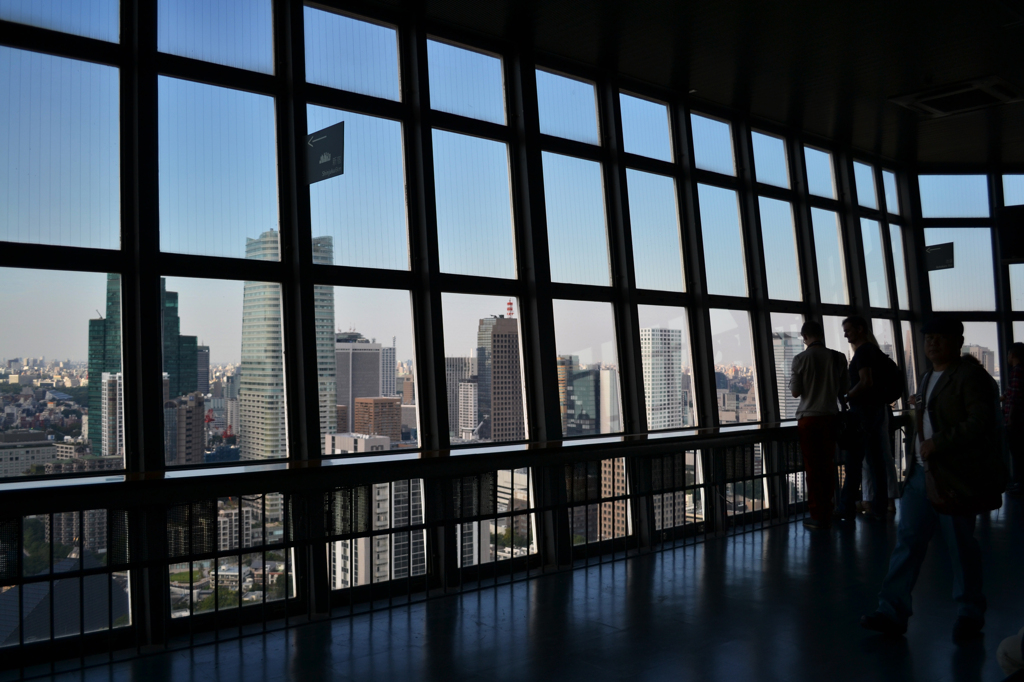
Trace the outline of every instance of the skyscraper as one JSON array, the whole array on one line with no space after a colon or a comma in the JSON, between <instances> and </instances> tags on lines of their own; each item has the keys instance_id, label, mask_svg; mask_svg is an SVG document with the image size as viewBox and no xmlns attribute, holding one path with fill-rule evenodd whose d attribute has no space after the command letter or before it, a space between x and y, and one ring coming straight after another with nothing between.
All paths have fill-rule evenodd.
<instances>
[{"instance_id":1,"label":"skyscraper","mask_svg":"<svg viewBox=\"0 0 1024 682\"><path fill-rule=\"evenodd\" d=\"M492 368L491 364L492 342L492 331L499 318L493 316L479 320L476 355L477 361L478 409L478 417L482 425L479 431L479 439L490 439L491 397L491 388Z\"/></svg>"},{"instance_id":2,"label":"skyscraper","mask_svg":"<svg viewBox=\"0 0 1024 682\"><path fill-rule=\"evenodd\" d=\"M490 413L489 438L494 441L524 440L526 436L521 369L518 319L499 317L490 328Z\"/></svg>"},{"instance_id":3,"label":"skyscraper","mask_svg":"<svg viewBox=\"0 0 1024 682\"><path fill-rule=\"evenodd\" d=\"M644 328L640 332L644 387L648 428L650 430L680 428L685 425L682 378L682 329Z\"/></svg>"},{"instance_id":4,"label":"skyscraper","mask_svg":"<svg viewBox=\"0 0 1024 682\"><path fill-rule=\"evenodd\" d=\"M995 357L995 353L987 347L974 344L968 344L963 346L962 352L976 358L984 369L992 376L996 377Z\"/></svg>"},{"instance_id":5,"label":"skyscraper","mask_svg":"<svg viewBox=\"0 0 1024 682\"><path fill-rule=\"evenodd\" d=\"M337 384L337 405L344 405L347 409L347 424L337 424L338 432L354 432L354 402L357 397L379 397L381 389L381 345L370 341L357 332L338 332L335 336L335 349Z\"/></svg>"},{"instance_id":6,"label":"skyscraper","mask_svg":"<svg viewBox=\"0 0 1024 682\"><path fill-rule=\"evenodd\" d=\"M789 389L793 360L797 354L803 351L803 343L802 338L799 334L792 332L779 332L772 334L777 382L780 416L786 419L795 418L797 409L799 405L799 398L794 398Z\"/></svg>"},{"instance_id":7,"label":"skyscraper","mask_svg":"<svg viewBox=\"0 0 1024 682\"><path fill-rule=\"evenodd\" d=\"M614 368L600 369L599 390L599 416L600 414L598 433L616 433L622 431L622 426L620 404L620 391L618 370Z\"/></svg>"},{"instance_id":8,"label":"skyscraper","mask_svg":"<svg viewBox=\"0 0 1024 682\"><path fill-rule=\"evenodd\" d=\"M238 394L240 421L238 439L241 460L252 460L287 457L287 428L285 414L281 285L276 283L245 281L243 296L241 366ZM278 231L266 231L256 239L246 238L246 258L262 260L278 260L280 251Z\"/></svg>"},{"instance_id":9,"label":"skyscraper","mask_svg":"<svg viewBox=\"0 0 1024 682\"><path fill-rule=\"evenodd\" d=\"M457 436L460 427L459 414L459 384L474 375L475 358L463 357L446 357L445 362L449 433Z\"/></svg>"},{"instance_id":10,"label":"skyscraper","mask_svg":"<svg viewBox=\"0 0 1024 682\"><path fill-rule=\"evenodd\" d=\"M594 435L600 432L601 419L600 408L600 389L601 369L578 369L567 372L566 381L566 436Z\"/></svg>"},{"instance_id":11,"label":"skyscraper","mask_svg":"<svg viewBox=\"0 0 1024 682\"><path fill-rule=\"evenodd\" d=\"M562 434L566 436L568 425L568 383L570 374L579 367L579 360L578 356L570 355L561 355L557 357L557 376L559 395L559 405L561 420Z\"/></svg>"},{"instance_id":12,"label":"skyscraper","mask_svg":"<svg viewBox=\"0 0 1024 682\"><path fill-rule=\"evenodd\" d=\"M169 393L172 398L197 391L198 377L198 344L196 336L181 336L180 331L179 300L178 293L166 290L166 279L161 277L161 311L163 362L163 371L167 373L169 380Z\"/></svg>"},{"instance_id":13,"label":"skyscraper","mask_svg":"<svg viewBox=\"0 0 1024 682\"><path fill-rule=\"evenodd\" d=\"M396 354L396 350L393 339L392 346L384 346L381 350L381 388L380 395L388 397L397 395L396 378L397 369Z\"/></svg>"},{"instance_id":14,"label":"skyscraper","mask_svg":"<svg viewBox=\"0 0 1024 682\"><path fill-rule=\"evenodd\" d=\"M478 438L480 422L478 410L479 406L479 400L478 395L479 389L476 377L471 377L470 379L459 383L459 437L465 440L474 440Z\"/></svg>"},{"instance_id":15,"label":"skyscraper","mask_svg":"<svg viewBox=\"0 0 1024 682\"><path fill-rule=\"evenodd\" d=\"M334 287L327 285L314 285L315 333L317 353L319 413L321 434L333 433L337 431L337 398L337 388L334 325ZM313 260L315 264L333 265L333 237L329 236L313 237Z\"/></svg>"},{"instance_id":16,"label":"skyscraper","mask_svg":"<svg viewBox=\"0 0 1024 682\"><path fill-rule=\"evenodd\" d=\"M89 374L88 397L88 405L90 416L87 432L94 454L102 447L102 373L121 373L121 327L120 274L108 274L106 288L106 317L90 320L88 331L88 370Z\"/></svg>"},{"instance_id":17,"label":"skyscraper","mask_svg":"<svg viewBox=\"0 0 1024 682\"><path fill-rule=\"evenodd\" d=\"M210 355L209 346L201 345L197 347L197 391L205 395L210 393Z\"/></svg>"}]
</instances>

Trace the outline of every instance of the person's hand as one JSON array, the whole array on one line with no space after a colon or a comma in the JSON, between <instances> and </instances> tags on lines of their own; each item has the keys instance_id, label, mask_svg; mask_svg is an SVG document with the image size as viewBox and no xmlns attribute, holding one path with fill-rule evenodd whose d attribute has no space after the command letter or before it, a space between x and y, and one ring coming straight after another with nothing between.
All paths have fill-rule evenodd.
<instances>
[{"instance_id":1,"label":"person's hand","mask_svg":"<svg viewBox=\"0 0 1024 682\"><path fill-rule=\"evenodd\" d=\"M917 397L916 393L909 396L908 402L911 407L916 407L917 401Z\"/></svg>"},{"instance_id":2,"label":"person's hand","mask_svg":"<svg viewBox=\"0 0 1024 682\"><path fill-rule=\"evenodd\" d=\"M921 442L919 450L922 460L927 461L931 455L935 452L935 445L933 439L929 439Z\"/></svg>"}]
</instances>

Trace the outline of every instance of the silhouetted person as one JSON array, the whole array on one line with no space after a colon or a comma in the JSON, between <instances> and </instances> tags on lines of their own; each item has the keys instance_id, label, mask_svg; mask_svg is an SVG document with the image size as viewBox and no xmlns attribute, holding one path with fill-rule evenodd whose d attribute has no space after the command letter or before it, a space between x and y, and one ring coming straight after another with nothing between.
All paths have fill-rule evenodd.
<instances>
[{"instance_id":1,"label":"silhouetted person","mask_svg":"<svg viewBox=\"0 0 1024 682\"><path fill-rule=\"evenodd\" d=\"M803 457L807 487L809 519L804 520L805 527L812 529L828 528L831 523L836 470L835 458L837 423L839 400L849 389L846 355L827 348L824 343L824 330L820 322L808 321L802 326L801 333L807 349L794 357L789 387L792 395L800 400L796 413L801 450Z\"/></svg>"},{"instance_id":2,"label":"silhouetted person","mask_svg":"<svg viewBox=\"0 0 1024 682\"><path fill-rule=\"evenodd\" d=\"M982 562L980 548L973 535L978 512L1002 505L998 492L993 498L988 490L1006 482L985 486L998 478L1000 440L995 386L990 376L978 365L963 361L959 353L963 343L963 324L956 320L938 317L923 325L926 355L933 368L923 376L915 402L916 414L915 457L911 458L909 474L901 500L897 539L879 597L878 611L861 618L862 627L888 634L904 634L912 611L911 593L935 528L941 526L953 564L954 598L959 603L959 615L952 633L958 643L977 635L983 629L986 601L982 593ZM939 513L936 504L945 511L956 509L963 513Z\"/></svg>"},{"instance_id":3,"label":"silhouetted person","mask_svg":"<svg viewBox=\"0 0 1024 682\"><path fill-rule=\"evenodd\" d=\"M840 519L853 519L856 514L856 505L862 480L862 467L866 463L873 482L873 491L879 491L879 499L865 502L868 517L878 520L885 520L887 501L887 487L884 453L889 450L888 409L876 383L880 378L888 359L878 347L867 321L858 315L843 320L844 334L854 349L854 356L849 365L850 390L847 397L850 408L850 425L855 434L854 441L847 451L844 482L836 515Z\"/></svg>"},{"instance_id":4,"label":"silhouetted person","mask_svg":"<svg viewBox=\"0 0 1024 682\"><path fill-rule=\"evenodd\" d=\"M1008 361L1010 372L1007 390L1003 398L1003 407L1004 421L1011 459L1012 482L1009 491L1019 496L1024 488L1024 343L1017 342L1010 346Z\"/></svg>"}]
</instances>

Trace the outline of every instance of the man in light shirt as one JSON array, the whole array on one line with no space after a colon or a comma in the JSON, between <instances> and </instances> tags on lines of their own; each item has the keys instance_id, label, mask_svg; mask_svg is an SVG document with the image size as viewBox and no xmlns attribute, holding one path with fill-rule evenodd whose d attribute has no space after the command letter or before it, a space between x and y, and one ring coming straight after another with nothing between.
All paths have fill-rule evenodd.
<instances>
[{"instance_id":1,"label":"man in light shirt","mask_svg":"<svg viewBox=\"0 0 1024 682\"><path fill-rule=\"evenodd\" d=\"M808 321L802 326L801 333L807 349L793 358L790 382L791 395L801 400L796 411L801 450L804 462L807 487L809 518L804 520L804 526L812 530L827 529L831 522L836 474L835 453L839 400L849 389L846 355L827 348L824 343L824 328L817 321Z\"/></svg>"}]
</instances>

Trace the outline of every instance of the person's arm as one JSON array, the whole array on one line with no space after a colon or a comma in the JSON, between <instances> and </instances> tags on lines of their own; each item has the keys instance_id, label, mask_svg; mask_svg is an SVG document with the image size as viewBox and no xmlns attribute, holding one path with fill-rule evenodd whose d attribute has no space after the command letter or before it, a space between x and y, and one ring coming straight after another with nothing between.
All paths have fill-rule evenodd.
<instances>
[{"instance_id":1,"label":"person's arm","mask_svg":"<svg viewBox=\"0 0 1024 682\"><path fill-rule=\"evenodd\" d=\"M855 398L863 394L873 386L873 375L871 367L864 367L859 370L858 375L859 378L858 383L849 390L848 395L851 398Z\"/></svg>"},{"instance_id":2,"label":"person's arm","mask_svg":"<svg viewBox=\"0 0 1024 682\"><path fill-rule=\"evenodd\" d=\"M1006 425L1013 426L1015 421L1019 419L1020 409L1020 403L1024 397L1021 392L1024 388L1020 384L1020 379L1021 373L1014 368L1011 372L1010 379L1010 385L1005 397Z\"/></svg>"},{"instance_id":3,"label":"person's arm","mask_svg":"<svg viewBox=\"0 0 1024 682\"><path fill-rule=\"evenodd\" d=\"M847 395L850 389L850 384L848 367L848 363L845 355L837 352L836 354L840 360L839 364L840 368L837 384L838 388L838 399L841 405L846 409L847 403Z\"/></svg>"}]
</instances>

